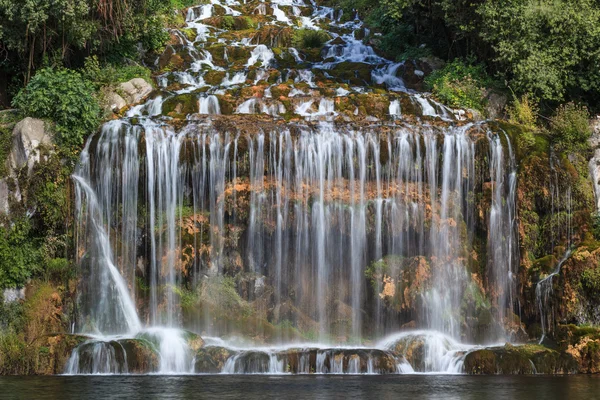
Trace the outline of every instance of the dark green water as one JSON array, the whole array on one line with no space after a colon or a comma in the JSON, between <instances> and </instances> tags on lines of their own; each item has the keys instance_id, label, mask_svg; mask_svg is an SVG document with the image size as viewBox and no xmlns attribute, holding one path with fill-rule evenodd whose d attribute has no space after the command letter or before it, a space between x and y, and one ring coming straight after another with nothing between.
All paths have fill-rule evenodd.
<instances>
[{"instance_id":1,"label":"dark green water","mask_svg":"<svg viewBox=\"0 0 600 400\"><path fill-rule=\"evenodd\" d=\"M600 376L446 376L424 375L367 376L244 376L234 375L147 376L65 376L43 377L0 377L0 399L241 399L342 399L357 398L380 399L541 399L600 399Z\"/></svg>"}]
</instances>

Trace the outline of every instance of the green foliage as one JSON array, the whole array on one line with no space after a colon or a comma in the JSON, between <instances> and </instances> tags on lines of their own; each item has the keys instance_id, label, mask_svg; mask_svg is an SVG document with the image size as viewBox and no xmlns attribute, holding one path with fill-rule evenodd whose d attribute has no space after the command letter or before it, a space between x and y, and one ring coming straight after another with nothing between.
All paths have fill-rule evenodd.
<instances>
[{"instance_id":1,"label":"green foliage","mask_svg":"<svg viewBox=\"0 0 600 400\"><path fill-rule=\"evenodd\" d=\"M562 100L567 93L593 92L600 90L600 70L597 66L600 61L600 9L596 0L487 0L477 8L482 18L480 29L481 37L494 51L496 68L504 74L519 93L532 93L542 99Z\"/></svg>"},{"instance_id":2,"label":"green foliage","mask_svg":"<svg viewBox=\"0 0 600 400\"><path fill-rule=\"evenodd\" d=\"M26 88L20 91L13 101L13 105L21 109L26 115L41 118L48 118L55 122L58 142L65 147L73 147L80 146L87 135L94 132L99 126L100 109L91 84L83 78L81 74L72 70L47 68L39 71L28 84Z\"/></svg>"},{"instance_id":3,"label":"green foliage","mask_svg":"<svg viewBox=\"0 0 600 400\"><path fill-rule=\"evenodd\" d=\"M512 103L507 107L507 111L509 118L509 122L520 125L528 129L535 130L537 129L537 116L539 109L537 101L529 94L525 94L520 98L514 97Z\"/></svg>"},{"instance_id":4,"label":"green foliage","mask_svg":"<svg viewBox=\"0 0 600 400\"><path fill-rule=\"evenodd\" d=\"M325 31L306 29L299 29L294 31L294 35L292 39L292 43L294 47L302 49L318 49L322 48L325 43L330 39L329 35Z\"/></svg>"},{"instance_id":5,"label":"green foliage","mask_svg":"<svg viewBox=\"0 0 600 400\"><path fill-rule=\"evenodd\" d=\"M0 177L5 177L8 172L8 167L6 161L10 153L12 144L12 131L6 127L0 125L0 160L4 160L4 162L0 162Z\"/></svg>"},{"instance_id":6,"label":"green foliage","mask_svg":"<svg viewBox=\"0 0 600 400\"><path fill-rule=\"evenodd\" d=\"M542 101L562 101L566 99L584 99L590 104L597 103L600 91L600 8L597 0L568 1L562 0L342 0L341 4L330 2L334 6L340 5L350 19L357 9L369 26L382 35L369 37L371 41L389 56L401 59L422 57L422 53L429 52L444 59L474 56L478 63L484 63L489 72L503 79L520 96L529 92Z\"/></svg>"},{"instance_id":7,"label":"green foliage","mask_svg":"<svg viewBox=\"0 0 600 400\"><path fill-rule=\"evenodd\" d=\"M23 286L27 280L40 270L40 256L39 245L32 237L31 225L29 219L21 219L16 221L9 227L0 227L0 288L7 288Z\"/></svg>"},{"instance_id":8,"label":"green foliage","mask_svg":"<svg viewBox=\"0 0 600 400\"><path fill-rule=\"evenodd\" d=\"M554 141L558 148L567 151L573 151L587 147L587 141L592 132L589 123L590 116L588 110L585 106L575 104L571 102L558 107L550 121L550 132Z\"/></svg>"},{"instance_id":9,"label":"green foliage","mask_svg":"<svg viewBox=\"0 0 600 400\"><path fill-rule=\"evenodd\" d=\"M488 80L482 65L473 65L457 59L452 62L447 64L443 69L435 71L427 77L425 81L436 97L441 101L447 105L454 108L469 108L483 111L485 106L484 90Z\"/></svg>"},{"instance_id":10,"label":"green foliage","mask_svg":"<svg viewBox=\"0 0 600 400\"><path fill-rule=\"evenodd\" d=\"M75 271L71 263L67 259L63 258L54 258L46 261L46 268L47 278L58 282L64 281L74 277L75 275Z\"/></svg>"},{"instance_id":11,"label":"green foliage","mask_svg":"<svg viewBox=\"0 0 600 400\"><path fill-rule=\"evenodd\" d=\"M13 332L5 333L0 332L0 356L0 374L5 375L24 375L28 374L33 370L32 359L30 352L30 349L25 342L20 336Z\"/></svg>"},{"instance_id":12,"label":"green foliage","mask_svg":"<svg viewBox=\"0 0 600 400\"><path fill-rule=\"evenodd\" d=\"M22 330L25 324L23 303L20 301L16 301L4 304L3 301L0 301L0 332L18 332ZM2 300L1 295L0 300Z\"/></svg>"},{"instance_id":13,"label":"green foliage","mask_svg":"<svg viewBox=\"0 0 600 400\"><path fill-rule=\"evenodd\" d=\"M152 73L150 69L146 67L137 64L125 65L120 64L116 65L107 63L101 64L97 56L91 56L86 59L84 67L81 72L83 77L88 81L92 83L97 90L106 86L114 86L120 83L126 82L135 78L143 78L148 82L152 82Z\"/></svg>"}]
</instances>

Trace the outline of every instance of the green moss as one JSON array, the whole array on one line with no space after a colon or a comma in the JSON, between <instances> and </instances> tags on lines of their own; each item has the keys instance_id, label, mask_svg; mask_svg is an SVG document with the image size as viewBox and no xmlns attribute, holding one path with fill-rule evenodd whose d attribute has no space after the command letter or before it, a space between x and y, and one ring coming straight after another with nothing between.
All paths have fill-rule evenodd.
<instances>
[{"instance_id":1,"label":"green moss","mask_svg":"<svg viewBox=\"0 0 600 400\"><path fill-rule=\"evenodd\" d=\"M540 275L546 275L550 273L555 269L558 264L558 259L553 255L547 255L534 261L532 268L532 272L535 272Z\"/></svg>"},{"instance_id":2,"label":"green moss","mask_svg":"<svg viewBox=\"0 0 600 400\"><path fill-rule=\"evenodd\" d=\"M193 29L189 28L184 28L180 30L186 37L189 41L194 42L196 39L197 35L197 31Z\"/></svg>"},{"instance_id":3,"label":"green moss","mask_svg":"<svg viewBox=\"0 0 600 400\"><path fill-rule=\"evenodd\" d=\"M334 66L328 73L335 78L352 85L370 85L372 81L371 71L372 69L372 65L358 62L343 62Z\"/></svg>"},{"instance_id":4,"label":"green moss","mask_svg":"<svg viewBox=\"0 0 600 400\"><path fill-rule=\"evenodd\" d=\"M169 98L164 101L162 109L164 114L176 118L185 118L186 115L198 112L198 98L196 94L192 93L187 93L174 96Z\"/></svg>"}]
</instances>

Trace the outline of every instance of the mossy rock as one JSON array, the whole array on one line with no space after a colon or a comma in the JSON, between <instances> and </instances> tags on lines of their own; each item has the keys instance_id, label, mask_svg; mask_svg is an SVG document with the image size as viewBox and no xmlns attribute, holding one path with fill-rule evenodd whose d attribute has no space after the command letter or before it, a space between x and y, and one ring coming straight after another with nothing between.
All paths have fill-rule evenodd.
<instances>
[{"instance_id":1,"label":"mossy rock","mask_svg":"<svg viewBox=\"0 0 600 400\"><path fill-rule=\"evenodd\" d=\"M198 98L197 94L193 93L186 93L171 97L165 100L162 107L163 114L175 118L181 118L185 119L186 115L198 112Z\"/></svg>"},{"instance_id":2,"label":"mossy rock","mask_svg":"<svg viewBox=\"0 0 600 400\"><path fill-rule=\"evenodd\" d=\"M212 346L207 346L199 349L196 353L195 358L194 371L197 373L218 373L222 372L227 360L236 353L224 347Z\"/></svg>"},{"instance_id":3,"label":"mossy rock","mask_svg":"<svg viewBox=\"0 0 600 400\"><path fill-rule=\"evenodd\" d=\"M227 67L228 63L225 59L226 46L220 43L216 43L209 46L204 47L203 49L210 53L212 57L214 65L221 67Z\"/></svg>"},{"instance_id":4,"label":"mossy rock","mask_svg":"<svg viewBox=\"0 0 600 400\"><path fill-rule=\"evenodd\" d=\"M252 49L248 47L238 46L227 46L226 49L227 53L227 57L230 63L237 65L246 65L251 55Z\"/></svg>"},{"instance_id":5,"label":"mossy rock","mask_svg":"<svg viewBox=\"0 0 600 400\"><path fill-rule=\"evenodd\" d=\"M343 82L359 86L372 84L372 77L371 73L373 66L369 64L357 62L343 62L336 65L331 69L327 71L333 77Z\"/></svg>"},{"instance_id":6,"label":"mossy rock","mask_svg":"<svg viewBox=\"0 0 600 400\"><path fill-rule=\"evenodd\" d=\"M225 78L226 73L225 71L211 70L206 72L203 78L204 80L208 85L215 86L219 85L223 80L224 76Z\"/></svg>"},{"instance_id":7,"label":"mossy rock","mask_svg":"<svg viewBox=\"0 0 600 400\"><path fill-rule=\"evenodd\" d=\"M158 353L154 344L146 339L137 338L135 339L122 339L118 341L121 346L125 350L128 373L141 374L149 373L158 371L160 363Z\"/></svg>"},{"instance_id":8,"label":"mossy rock","mask_svg":"<svg viewBox=\"0 0 600 400\"><path fill-rule=\"evenodd\" d=\"M515 346L507 344L506 346L477 350L470 352L465 356L464 363L464 371L468 374L478 375L489 374L534 374L538 373L549 374L564 374L577 372L578 368L576 363L571 355L564 353L560 353L554 350L538 345L525 345Z\"/></svg>"},{"instance_id":9,"label":"mossy rock","mask_svg":"<svg viewBox=\"0 0 600 400\"><path fill-rule=\"evenodd\" d=\"M193 29L189 28L182 28L184 29L180 29L180 30L186 37L189 41L193 42L196 40L197 36L197 31Z\"/></svg>"}]
</instances>

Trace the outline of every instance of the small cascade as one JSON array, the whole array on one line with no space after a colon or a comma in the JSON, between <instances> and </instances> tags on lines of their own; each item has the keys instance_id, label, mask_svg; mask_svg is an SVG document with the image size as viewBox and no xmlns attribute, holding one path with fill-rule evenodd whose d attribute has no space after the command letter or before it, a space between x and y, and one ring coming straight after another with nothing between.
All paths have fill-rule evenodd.
<instances>
[{"instance_id":1,"label":"small cascade","mask_svg":"<svg viewBox=\"0 0 600 400\"><path fill-rule=\"evenodd\" d=\"M418 372L431 372L457 374L462 372L464 358L468 352L481 346L470 345L461 343L446 335L433 331L411 331L397 334L387 337L380 342L379 347L388 349L406 357L409 365L400 367L406 373L412 373L411 369Z\"/></svg>"},{"instance_id":2,"label":"small cascade","mask_svg":"<svg viewBox=\"0 0 600 400\"><path fill-rule=\"evenodd\" d=\"M116 341L101 341L91 340L79 346L78 346L69 359L65 368L65 373L70 375L87 374L126 374L129 372L127 366L127 357L124 347Z\"/></svg>"},{"instance_id":3,"label":"small cascade","mask_svg":"<svg viewBox=\"0 0 600 400\"><path fill-rule=\"evenodd\" d=\"M208 96L199 98L199 114L220 115L221 113L218 98L212 94Z\"/></svg>"},{"instance_id":4,"label":"small cascade","mask_svg":"<svg viewBox=\"0 0 600 400\"><path fill-rule=\"evenodd\" d=\"M263 349L243 349L208 347L204 350L208 353L215 351L227 352L231 354L226 360L220 373L227 374L361 374L393 374L410 370L402 356L398 357L390 352L377 349L355 348L337 348L303 347ZM202 361L196 363L196 373L205 373L206 364Z\"/></svg>"},{"instance_id":5,"label":"small cascade","mask_svg":"<svg viewBox=\"0 0 600 400\"><path fill-rule=\"evenodd\" d=\"M164 374L175 373L188 373L193 372L192 359L192 353L184 336L184 332L178 329L166 328L149 328L139 335L145 339L158 344L158 352L160 360L159 372Z\"/></svg>"},{"instance_id":6,"label":"small cascade","mask_svg":"<svg viewBox=\"0 0 600 400\"><path fill-rule=\"evenodd\" d=\"M399 100L393 100L390 104L389 108L389 112L390 116L394 119L401 117L401 106Z\"/></svg>"},{"instance_id":7,"label":"small cascade","mask_svg":"<svg viewBox=\"0 0 600 400\"><path fill-rule=\"evenodd\" d=\"M557 264L554 270L548 275L537 283L535 290L536 300L536 304L540 317L542 334L538 343L542 344L547 334L554 328L554 307L552 301L552 297L554 290L554 278L560 274L561 268L571 255L572 249L571 237L573 228L572 223L572 202L571 189L569 186L564 196L564 203L566 207L565 224L567 240L566 243L566 249L564 254Z\"/></svg>"},{"instance_id":8,"label":"small cascade","mask_svg":"<svg viewBox=\"0 0 600 400\"><path fill-rule=\"evenodd\" d=\"M274 59L274 55L273 51L266 46L262 44L257 46L252 50L251 55L247 63L247 67L255 65L258 61L262 62L261 67L264 68L268 68Z\"/></svg>"}]
</instances>

